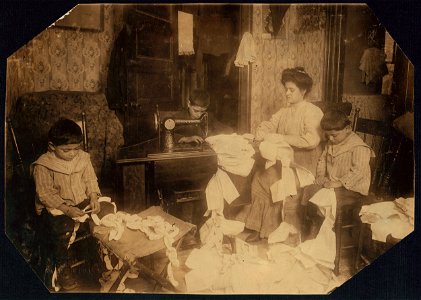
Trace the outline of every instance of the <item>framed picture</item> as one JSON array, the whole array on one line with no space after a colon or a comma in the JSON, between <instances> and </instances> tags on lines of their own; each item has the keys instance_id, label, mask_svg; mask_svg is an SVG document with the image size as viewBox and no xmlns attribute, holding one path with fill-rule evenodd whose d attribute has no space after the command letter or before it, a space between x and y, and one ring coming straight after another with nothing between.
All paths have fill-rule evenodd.
<instances>
[{"instance_id":1,"label":"framed picture","mask_svg":"<svg viewBox=\"0 0 421 300\"><path fill-rule=\"evenodd\" d=\"M79 4L74 8L67 14L60 19L55 22L54 26L67 28L71 28L80 30L99 31L103 30L103 4Z\"/></svg>"}]
</instances>

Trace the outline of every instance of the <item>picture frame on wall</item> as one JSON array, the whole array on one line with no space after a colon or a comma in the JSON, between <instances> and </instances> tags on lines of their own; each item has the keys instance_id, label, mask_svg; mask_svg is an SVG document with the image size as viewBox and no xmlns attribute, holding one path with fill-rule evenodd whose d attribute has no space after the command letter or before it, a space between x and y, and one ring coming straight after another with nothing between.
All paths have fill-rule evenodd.
<instances>
[{"instance_id":1,"label":"picture frame on wall","mask_svg":"<svg viewBox=\"0 0 421 300\"><path fill-rule=\"evenodd\" d=\"M66 15L61 18L54 23L54 26L59 27L73 29L99 32L103 30L104 26L104 22L103 17L104 13L102 4L79 4Z\"/></svg>"}]
</instances>

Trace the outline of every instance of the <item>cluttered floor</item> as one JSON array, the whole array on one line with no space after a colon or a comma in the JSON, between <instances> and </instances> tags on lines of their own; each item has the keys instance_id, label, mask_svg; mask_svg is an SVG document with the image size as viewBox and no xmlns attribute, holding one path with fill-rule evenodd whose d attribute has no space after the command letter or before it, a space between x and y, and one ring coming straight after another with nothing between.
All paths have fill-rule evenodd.
<instances>
[{"instance_id":1,"label":"cluttered floor","mask_svg":"<svg viewBox=\"0 0 421 300\"><path fill-rule=\"evenodd\" d=\"M339 274L335 277L332 265L315 263L309 259L302 250L307 241L302 242L295 247L269 239L262 239L256 242L244 242L252 232L242 227L235 233L216 240L212 247L207 247L208 241L204 242L201 230L190 230L192 225L163 212L157 205L138 214L165 216L172 226L179 221L180 235L185 225L189 226L182 235L183 239L176 251L176 263L170 259L169 251L176 239L172 240L169 246L160 238L161 247L140 258L140 266L148 266L148 268L132 268L129 256L145 249L146 234L131 227L127 218L120 234L121 240L130 241L120 248L121 253L114 251L113 256L118 254L126 263L126 269L114 259L113 268L103 269L95 275L75 272L78 287L70 292L95 293L100 292L148 293L215 294L328 294L353 276L352 267L356 256L355 249L343 250L339 265ZM387 245L388 238L395 237L394 244L413 230L413 199L398 198L393 202L382 202L363 207L361 218L364 223L370 224L375 233L373 237L383 246ZM170 290L152 278L160 277L172 278ZM351 231L342 236L346 245L353 238ZM314 249L320 257L326 254L319 243ZM107 229L104 240L94 235L102 243L110 240L108 234L114 229ZM22 254L30 262L30 253L20 249ZM388 250L383 247L370 261ZM108 246L119 245L117 239L110 242ZM392 221L398 224L392 228L386 225ZM122 213L131 218L136 216ZM224 226L232 230L234 226ZM330 242L324 239L322 243ZM104 274L108 277L104 281Z\"/></svg>"},{"instance_id":2,"label":"cluttered floor","mask_svg":"<svg viewBox=\"0 0 421 300\"><path fill-rule=\"evenodd\" d=\"M176 291L180 293L199 294L222 294L226 293L224 289L215 289L209 288L192 292L188 292L186 287L185 276L191 271L186 265L186 261L194 249L200 248L200 242L197 237L193 236L192 234L188 234L185 239L178 252L178 258L181 265L177 268L173 268L174 278L179 284ZM163 289L153 280L149 277L141 273L137 278L127 278L124 283L126 289L136 293L173 293L173 292ZM353 251L344 252L343 258L340 263L340 273L335 279L338 287L352 277L350 265L355 254ZM79 287L76 292L86 292L91 293L100 292L101 288L97 281L93 280L88 281L83 277L78 278ZM154 269L159 270L164 269L168 261L164 249L152 255L154 256L149 258L154 260ZM266 238L252 244L257 248L259 257L266 258L269 247ZM110 286L123 276L118 270L115 270L111 277L114 278L107 284ZM231 246L228 241L224 241L223 246L224 253L231 253ZM244 241L250 233L246 230L237 237Z\"/></svg>"}]
</instances>

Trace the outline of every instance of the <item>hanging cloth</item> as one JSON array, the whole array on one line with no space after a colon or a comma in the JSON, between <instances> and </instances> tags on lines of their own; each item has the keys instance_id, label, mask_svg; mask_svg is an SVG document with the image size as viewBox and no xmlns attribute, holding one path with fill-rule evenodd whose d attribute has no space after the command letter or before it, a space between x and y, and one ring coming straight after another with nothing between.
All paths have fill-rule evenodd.
<instances>
[{"instance_id":1,"label":"hanging cloth","mask_svg":"<svg viewBox=\"0 0 421 300\"><path fill-rule=\"evenodd\" d=\"M194 55L193 38L193 14L185 13L181 11L178 11L178 41L179 55Z\"/></svg>"},{"instance_id":2,"label":"hanging cloth","mask_svg":"<svg viewBox=\"0 0 421 300\"><path fill-rule=\"evenodd\" d=\"M255 45L253 37L250 32L245 32L241 40L235 61L234 62L235 66L239 67L243 67L249 65L247 64L252 63L256 61L256 52Z\"/></svg>"},{"instance_id":3,"label":"hanging cloth","mask_svg":"<svg viewBox=\"0 0 421 300\"><path fill-rule=\"evenodd\" d=\"M367 85L370 83L375 83L381 80L383 76L387 74L388 70L385 63L385 55L384 51L379 49L375 47L372 47L365 50L361 59L359 68L362 72L361 81Z\"/></svg>"}]
</instances>

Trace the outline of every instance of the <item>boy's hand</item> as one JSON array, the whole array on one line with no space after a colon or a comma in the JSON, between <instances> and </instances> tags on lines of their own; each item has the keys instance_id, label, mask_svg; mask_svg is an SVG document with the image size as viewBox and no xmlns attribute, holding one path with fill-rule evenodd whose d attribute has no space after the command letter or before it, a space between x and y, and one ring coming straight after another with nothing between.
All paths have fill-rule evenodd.
<instances>
[{"instance_id":1,"label":"boy's hand","mask_svg":"<svg viewBox=\"0 0 421 300\"><path fill-rule=\"evenodd\" d=\"M202 137L198 136L193 136L189 137L183 137L177 142L182 143L194 143L192 142L199 144L200 144L204 142L204 139Z\"/></svg>"},{"instance_id":2,"label":"boy's hand","mask_svg":"<svg viewBox=\"0 0 421 300\"><path fill-rule=\"evenodd\" d=\"M64 213L68 216L72 218L80 217L86 214L83 211L76 207L69 206L67 209L65 209Z\"/></svg>"},{"instance_id":3,"label":"boy's hand","mask_svg":"<svg viewBox=\"0 0 421 300\"><path fill-rule=\"evenodd\" d=\"M324 187L327 188L337 188L342 187L342 183L339 181L327 181L324 183Z\"/></svg>"},{"instance_id":4,"label":"boy's hand","mask_svg":"<svg viewBox=\"0 0 421 300\"><path fill-rule=\"evenodd\" d=\"M90 196L90 205L92 212L92 213L96 214L99 213L100 209L100 206L98 201L98 197L97 193L92 193Z\"/></svg>"},{"instance_id":5,"label":"boy's hand","mask_svg":"<svg viewBox=\"0 0 421 300\"><path fill-rule=\"evenodd\" d=\"M57 208L60 210L67 216L71 218L81 217L81 216L85 215L85 213L77 207L69 206L63 203Z\"/></svg>"},{"instance_id":6,"label":"boy's hand","mask_svg":"<svg viewBox=\"0 0 421 300\"><path fill-rule=\"evenodd\" d=\"M328 180L327 178L323 176L318 176L320 177L316 177L315 182L315 184L323 186Z\"/></svg>"}]
</instances>

